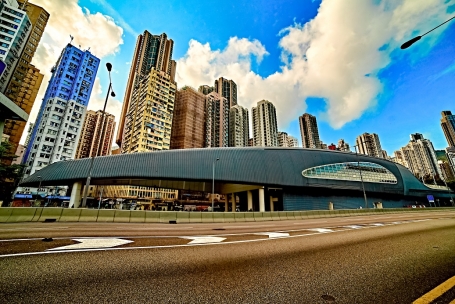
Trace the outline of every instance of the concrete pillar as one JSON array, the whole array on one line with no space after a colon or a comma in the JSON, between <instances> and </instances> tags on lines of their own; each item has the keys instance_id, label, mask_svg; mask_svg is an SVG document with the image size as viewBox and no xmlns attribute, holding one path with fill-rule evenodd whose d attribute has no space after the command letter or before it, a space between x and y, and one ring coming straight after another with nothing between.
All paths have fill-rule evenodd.
<instances>
[{"instance_id":1,"label":"concrete pillar","mask_svg":"<svg viewBox=\"0 0 455 304\"><path fill-rule=\"evenodd\" d=\"M225 212L228 212L228 197L226 194L225 203Z\"/></svg>"},{"instance_id":2,"label":"concrete pillar","mask_svg":"<svg viewBox=\"0 0 455 304\"><path fill-rule=\"evenodd\" d=\"M329 210L333 210L334 208L334 206L332 202L329 202L328 210L329 208Z\"/></svg>"},{"instance_id":3,"label":"concrete pillar","mask_svg":"<svg viewBox=\"0 0 455 304\"><path fill-rule=\"evenodd\" d=\"M231 196L232 212L235 212L236 210L236 202L235 193L232 193Z\"/></svg>"},{"instance_id":4,"label":"concrete pillar","mask_svg":"<svg viewBox=\"0 0 455 304\"><path fill-rule=\"evenodd\" d=\"M274 200L272 196L269 197L270 203L270 211L274 211Z\"/></svg>"},{"instance_id":5,"label":"concrete pillar","mask_svg":"<svg viewBox=\"0 0 455 304\"><path fill-rule=\"evenodd\" d=\"M252 191L247 191L248 205L248 211L253 210L253 204Z\"/></svg>"},{"instance_id":6,"label":"concrete pillar","mask_svg":"<svg viewBox=\"0 0 455 304\"><path fill-rule=\"evenodd\" d=\"M261 212L265 212L265 205L264 192L264 188L257 189L259 190L259 211Z\"/></svg>"},{"instance_id":7,"label":"concrete pillar","mask_svg":"<svg viewBox=\"0 0 455 304\"><path fill-rule=\"evenodd\" d=\"M74 208L78 208L81 202L81 196L82 186L82 182L75 182L73 185L70 198L69 208L72 208L74 205Z\"/></svg>"}]
</instances>

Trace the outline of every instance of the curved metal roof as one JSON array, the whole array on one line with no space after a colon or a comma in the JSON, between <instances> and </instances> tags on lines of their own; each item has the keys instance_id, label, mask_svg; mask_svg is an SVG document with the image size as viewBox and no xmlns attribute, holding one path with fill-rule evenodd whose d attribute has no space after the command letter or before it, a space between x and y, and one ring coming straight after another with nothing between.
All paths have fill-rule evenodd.
<instances>
[{"instance_id":1,"label":"curved metal roof","mask_svg":"<svg viewBox=\"0 0 455 304\"><path fill-rule=\"evenodd\" d=\"M344 189L359 189L359 182L351 181L316 179L303 177L301 172L305 169L326 164L345 162L371 162L376 163L386 168L394 174L398 180L397 184L364 183L367 191L383 192L408 195L410 191L426 191L431 190L418 181L407 168L387 160L354 153L315 149L246 147L244 148L215 148L171 150L143 153L126 154L100 157L94 159L91 184L137 185L209 191L212 179L212 164L217 158L215 174L215 180L217 184L253 185L274 187L326 187ZM45 185L70 185L78 181L85 183L88 174L91 158L56 162L36 172L22 182L21 186L38 186L40 180Z\"/></svg>"}]
</instances>

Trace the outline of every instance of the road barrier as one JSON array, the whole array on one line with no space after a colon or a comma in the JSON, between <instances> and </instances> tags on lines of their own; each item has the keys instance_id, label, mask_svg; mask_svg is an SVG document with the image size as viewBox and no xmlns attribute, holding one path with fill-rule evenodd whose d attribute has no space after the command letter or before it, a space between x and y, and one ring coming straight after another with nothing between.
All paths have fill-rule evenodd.
<instances>
[{"instance_id":1,"label":"road barrier","mask_svg":"<svg viewBox=\"0 0 455 304\"><path fill-rule=\"evenodd\" d=\"M110 209L99 209L98 212L97 222L114 222L114 218L116 210ZM130 210L128 210L123 211L126 212ZM118 211L120 211L119 209Z\"/></svg>"},{"instance_id":2,"label":"road barrier","mask_svg":"<svg viewBox=\"0 0 455 304\"><path fill-rule=\"evenodd\" d=\"M317 210L303 211L285 211L263 212L191 212L183 211L179 212L175 211L138 211L107 209L92 209L80 208L72 209L49 207L44 208L40 207L0 207L0 223L35 222L53 221L66 222L120 222L143 223L168 223L172 222L181 223L215 223L275 221L290 220L302 220L326 217L340 217L409 212L415 213L425 211L429 212L442 211L455 212L455 208L451 207L423 208L368 209Z\"/></svg>"}]
</instances>

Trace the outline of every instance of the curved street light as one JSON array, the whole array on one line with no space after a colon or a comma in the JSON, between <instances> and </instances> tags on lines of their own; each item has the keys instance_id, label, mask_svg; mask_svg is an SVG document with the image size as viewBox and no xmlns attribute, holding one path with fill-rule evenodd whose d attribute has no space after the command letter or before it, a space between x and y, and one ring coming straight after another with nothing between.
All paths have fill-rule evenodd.
<instances>
[{"instance_id":1,"label":"curved street light","mask_svg":"<svg viewBox=\"0 0 455 304\"><path fill-rule=\"evenodd\" d=\"M443 23L435 27L429 31L419 36L417 36L406 42L401 45L401 49L405 49L409 47L413 44L421 39L421 38L437 28L450 21L455 18L455 16L454 16Z\"/></svg>"},{"instance_id":2,"label":"curved street light","mask_svg":"<svg viewBox=\"0 0 455 304\"><path fill-rule=\"evenodd\" d=\"M84 195L82 205L84 208L86 205L88 190L90 184L92 172L94 160L95 157L98 156L102 140L104 138L105 128L105 122L104 124L105 116L105 112L108 99L109 95L110 95L115 98L115 93L112 91L111 93L112 88L111 73L112 68L112 64L108 62L107 64L106 62L106 67L108 71L109 77L109 81L110 81L106 97L102 114L102 126L101 133L98 140L98 146L96 150L96 152L92 157L90 163L89 172L86 181L85 189L84 190Z\"/></svg>"}]
</instances>

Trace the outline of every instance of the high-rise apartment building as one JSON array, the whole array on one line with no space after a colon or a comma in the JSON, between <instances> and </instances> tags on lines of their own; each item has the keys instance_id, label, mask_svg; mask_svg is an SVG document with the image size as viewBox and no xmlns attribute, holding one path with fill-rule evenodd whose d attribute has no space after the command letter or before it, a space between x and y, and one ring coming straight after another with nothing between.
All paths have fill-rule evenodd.
<instances>
[{"instance_id":1,"label":"high-rise apartment building","mask_svg":"<svg viewBox=\"0 0 455 304\"><path fill-rule=\"evenodd\" d=\"M236 83L232 80L229 80L222 77L221 77L217 80L215 80L215 83L214 88L217 93L228 100L229 104L229 107L233 107L233 106L237 105L237 87Z\"/></svg>"},{"instance_id":2,"label":"high-rise apartment building","mask_svg":"<svg viewBox=\"0 0 455 304\"><path fill-rule=\"evenodd\" d=\"M394 154L393 160L394 162L404 166L407 167L408 167L404 155L404 153L401 148L400 150L395 151Z\"/></svg>"},{"instance_id":3,"label":"high-rise apartment building","mask_svg":"<svg viewBox=\"0 0 455 304\"><path fill-rule=\"evenodd\" d=\"M441 122L441 126L449 146L451 147L455 147L455 115L452 115L451 111L444 111L440 114L442 114Z\"/></svg>"},{"instance_id":4,"label":"high-rise apartment building","mask_svg":"<svg viewBox=\"0 0 455 304\"><path fill-rule=\"evenodd\" d=\"M137 39L125 92L122 110L120 118L116 142L122 153L146 152L170 149L173 115L177 86L175 82L176 62L172 59L173 47L174 43L172 39L168 39L166 34L154 35L145 30ZM158 192L164 194L175 190L150 188L144 193ZM129 191L137 191L141 187L133 186L128 186ZM118 190L125 186L112 186Z\"/></svg>"},{"instance_id":5,"label":"high-rise apartment building","mask_svg":"<svg viewBox=\"0 0 455 304\"><path fill-rule=\"evenodd\" d=\"M270 146L274 147L278 146L278 142L277 133L278 135L277 122L276 111L275 107L271 102L266 100L262 100L257 103L257 106L252 108L252 112L254 143L255 146Z\"/></svg>"},{"instance_id":6,"label":"high-rise apartment building","mask_svg":"<svg viewBox=\"0 0 455 304\"><path fill-rule=\"evenodd\" d=\"M244 108L239 105L235 105L230 108L229 113L229 147L244 147L248 146L249 134L249 120L248 109Z\"/></svg>"},{"instance_id":7,"label":"high-rise apartment building","mask_svg":"<svg viewBox=\"0 0 455 304\"><path fill-rule=\"evenodd\" d=\"M210 92L206 97L206 105L205 110L206 114L205 129L205 147L229 147L229 101L215 92Z\"/></svg>"},{"instance_id":8,"label":"high-rise apartment building","mask_svg":"<svg viewBox=\"0 0 455 304\"><path fill-rule=\"evenodd\" d=\"M29 64L26 73L25 77L20 85L17 95L12 101L25 111L26 113L30 114L32 108L34 103L43 79L43 74L36 68L33 65ZM4 133L10 136L9 140L13 145L17 146L21 138L26 125L26 122L15 120L9 120L9 119L5 121Z\"/></svg>"},{"instance_id":9,"label":"high-rise apartment building","mask_svg":"<svg viewBox=\"0 0 455 304\"><path fill-rule=\"evenodd\" d=\"M172 58L173 46L174 42L164 33L160 35L153 35L146 30L137 40L126 88L116 141L123 153L140 152L169 149L172 118L176 89L175 77L176 63Z\"/></svg>"},{"instance_id":10,"label":"high-rise apartment building","mask_svg":"<svg viewBox=\"0 0 455 304\"><path fill-rule=\"evenodd\" d=\"M28 114L30 113L42 81L43 76L37 68L30 64L37 48L49 18L49 13L44 9L25 0L18 0L16 4L18 5L18 11L10 8L5 11L0 18L6 18L15 23L17 23L16 17L26 13L28 20L31 24L31 29L27 37L25 31L19 34L16 38L20 36L15 45L11 50L14 57L7 58L10 69L9 77L4 78L4 83L0 78L1 86L1 91L12 101ZM18 146L20 139L25 128L25 122L7 119L5 123L4 133L10 135L10 141L14 146ZM2 28L0 38L9 42L13 41L6 30L7 24L3 23L0 26ZM21 44L25 44L21 52L19 52ZM14 20L7 17L12 15L16 18Z\"/></svg>"},{"instance_id":11,"label":"high-rise apartment building","mask_svg":"<svg viewBox=\"0 0 455 304\"><path fill-rule=\"evenodd\" d=\"M16 0L0 1L0 60L6 63L6 67L0 78L0 92L8 94L8 92L5 92L8 84L13 76L20 60L28 39L32 30L32 24L25 10L21 8Z\"/></svg>"},{"instance_id":12,"label":"high-rise apartment building","mask_svg":"<svg viewBox=\"0 0 455 304\"><path fill-rule=\"evenodd\" d=\"M186 86L177 91L174 108L172 127L170 149L204 148L205 140L204 134L205 130L205 116L206 96L190 87Z\"/></svg>"},{"instance_id":13,"label":"high-rise apartment building","mask_svg":"<svg viewBox=\"0 0 455 304\"><path fill-rule=\"evenodd\" d=\"M301 133L302 145L303 148L307 148L322 149L322 143L320 140L317 123L316 117L307 113L306 113L299 117L300 133Z\"/></svg>"},{"instance_id":14,"label":"high-rise apartment building","mask_svg":"<svg viewBox=\"0 0 455 304\"><path fill-rule=\"evenodd\" d=\"M77 159L98 156L110 155L114 136L115 124L115 116L106 112L103 115L103 111L101 110L96 111L88 110L85 117L80 138L79 140L75 158Z\"/></svg>"},{"instance_id":15,"label":"high-rise apartment building","mask_svg":"<svg viewBox=\"0 0 455 304\"><path fill-rule=\"evenodd\" d=\"M357 137L356 140L356 144L358 148L358 153L363 154L371 156L380 158L384 158L384 154L383 154L379 138L377 134L373 133L371 134L367 133L363 133L363 134Z\"/></svg>"},{"instance_id":16,"label":"high-rise apartment building","mask_svg":"<svg viewBox=\"0 0 455 304\"><path fill-rule=\"evenodd\" d=\"M88 51L82 51L69 43L64 49L52 70L52 75L39 111L24 159L27 166L26 174L31 174L50 164L60 160L74 159L87 107L91 94L100 60Z\"/></svg>"},{"instance_id":17,"label":"high-rise apartment building","mask_svg":"<svg viewBox=\"0 0 455 304\"><path fill-rule=\"evenodd\" d=\"M298 139L289 135L285 132L278 132L278 136L277 134L278 140L278 146L281 147L298 147Z\"/></svg>"},{"instance_id":18,"label":"high-rise apartment building","mask_svg":"<svg viewBox=\"0 0 455 304\"><path fill-rule=\"evenodd\" d=\"M337 150L340 151L350 152L350 148L349 144L344 141L344 139L341 139L338 141Z\"/></svg>"},{"instance_id":19,"label":"high-rise apartment building","mask_svg":"<svg viewBox=\"0 0 455 304\"><path fill-rule=\"evenodd\" d=\"M122 153L148 152L153 151L166 150L170 150L170 142L173 116L175 96L177 87L176 83L172 81L170 76L164 72L156 70L153 66L149 73L143 77L133 92L129 105L129 109L125 119L124 130L122 143Z\"/></svg>"},{"instance_id":20,"label":"high-rise apartment building","mask_svg":"<svg viewBox=\"0 0 455 304\"><path fill-rule=\"evenodd\" d=\"M446 153L447 160L451 168L455 175L455 147L448 147L445 149Z\"/></svg>"},{"instance_id":21,"label":"high-rise apartment building","mask_svg":"<svg viewBox=\"0 0 455 304\"><path fill-rule=\"evenodd\" d=\"M409 143L404 147L400 149L402 156L403 160L403 164L415 175L419 177L429 176L432 177L438 174L440 177L442 173L437 162L436 154L433 146L430 140L424 138L422 134L417 133L411 135L411 139ZM395 153L396 156L400 154Z\"/></svg>"}]
</instances>

